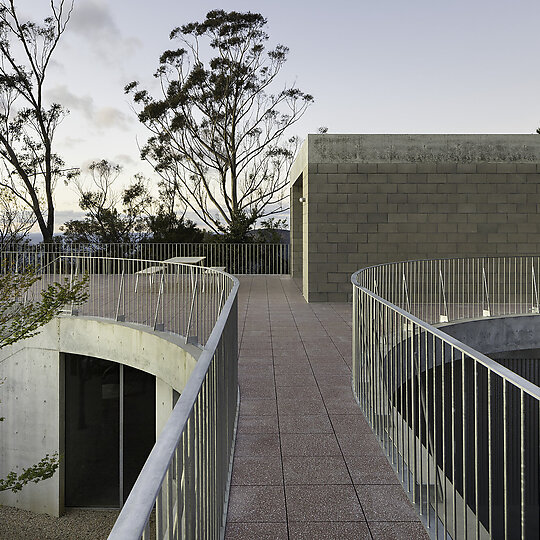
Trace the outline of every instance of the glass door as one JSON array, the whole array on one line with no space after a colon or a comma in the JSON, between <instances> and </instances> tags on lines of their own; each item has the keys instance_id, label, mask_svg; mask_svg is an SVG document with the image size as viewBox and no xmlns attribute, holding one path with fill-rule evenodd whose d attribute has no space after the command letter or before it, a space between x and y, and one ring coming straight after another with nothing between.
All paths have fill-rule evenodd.
<instances>
[{"instance_id":1,"label":"glass door","mask_svg":"<svg viewBox=\"0 0 540 540\"><path fill-rule=\"evenodd\" d=\"M120 507L127 497L155 441L155 377L139 370L110 361L79 355L65 354L65 505L79 507Z\"/></svg>"}]
</instances>

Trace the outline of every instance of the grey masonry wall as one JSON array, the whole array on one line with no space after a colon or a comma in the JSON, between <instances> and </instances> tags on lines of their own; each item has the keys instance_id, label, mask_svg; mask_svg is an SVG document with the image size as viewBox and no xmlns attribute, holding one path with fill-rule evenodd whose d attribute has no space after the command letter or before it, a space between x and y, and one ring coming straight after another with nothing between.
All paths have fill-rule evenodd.
<instances>
[{"instance_id":1,"label":"grey masonry wall","mask_svg":"<svg viewBox=\"0 0 540 540\"><path fill-rule=\"evenodd\" d=\"M292 273L308 301L348 301L351 296L350 274L363 267L385 262L423 258L538 254L540 235L540 135L308 135L291 169L291 233Z\"/></svg>"}]
</instances>

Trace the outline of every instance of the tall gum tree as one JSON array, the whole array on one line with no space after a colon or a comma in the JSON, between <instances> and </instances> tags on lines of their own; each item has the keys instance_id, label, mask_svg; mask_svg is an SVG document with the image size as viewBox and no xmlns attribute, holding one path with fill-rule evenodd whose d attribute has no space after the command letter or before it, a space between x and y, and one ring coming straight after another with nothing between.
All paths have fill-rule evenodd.
<instances>
[{"instance_id":1,"label":"tall gum tree","mask_svg":"<svg viewBox=\"0 0 540 540\"><path fill-rule=\"evenodd\" d=\"M257 220L281 212L287 197L288 172L297 146L297 138L286 138L286 132L305 112L314 98L295 87L278 87L276 79L287 58L288 48L280 44L270 51L266 49L268 37L264 29L268 21L260 14L215 10L208 13L204 21L187 24L173 30L169 37L180 42L180 48L165 51L160 58L160 64L155 74L161 85L161 96L156 98L133 82L125 86L126 93L132 93L139 120L153 133L141 150L142 157L152 165L163 181L178 191L179 198L213 231L226 233L230 240L241 240Z\"/></svg>"},{"instance_id":2,"label":"tall gum tree","mask_svg":"<svg viewBox=\"0 0 540 540\"><path fill-rule=\"evenodd\" d=\"M0 174L0 184L33 211L45 243L52 242L54 230L54 188L59 177L66 173L63 161L53 151L53 137L56 128L67 112L61 105L54 103L46 108L43 98L44 85L47 69L72 13L74 1L59 0L50 2L51 15L45 19L42 25L20 19L14 0L0 0L0 153L3 169Z\"/></svg>"}]
</instances>

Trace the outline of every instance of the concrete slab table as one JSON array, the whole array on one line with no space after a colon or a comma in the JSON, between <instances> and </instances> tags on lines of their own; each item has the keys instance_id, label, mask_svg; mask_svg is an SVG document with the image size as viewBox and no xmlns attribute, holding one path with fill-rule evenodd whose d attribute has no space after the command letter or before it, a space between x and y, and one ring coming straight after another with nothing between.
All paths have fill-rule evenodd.
<instances>
[{"instance_id":1,"label":"concrete slab table","mask_svg":"<svg viewBox=\"0 0 540 540\"><path fill-rule=\"evenodd\" d=\"M203 266L203 262L207 258L204 256L187 256L183 257L179 256L178 257L174 257L167 259L163 261L164 263L179 264L185 264ZM193 268L191 268L190 271L191 280L192 288L194 287L195 279Z\"/></svg>"}]
</instances>

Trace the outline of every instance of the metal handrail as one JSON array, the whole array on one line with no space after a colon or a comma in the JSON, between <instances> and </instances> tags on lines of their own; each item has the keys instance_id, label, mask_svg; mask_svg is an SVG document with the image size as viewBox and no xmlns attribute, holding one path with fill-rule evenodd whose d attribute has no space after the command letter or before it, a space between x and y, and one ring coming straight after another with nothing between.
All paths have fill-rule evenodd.
<instances>
[{"instance_id":1,"label":"metal handrail","mask_svg":"<svg viewBox=\"0 0 540 540\"><path fill-rule=\"evenodd\" d=\"M78 315L86 315L141 324L156 330L170 332L183 336L186 341L203 346L219 316L221 296L230 294L235 278L222 270L190 264L140 259L84 256L72 254L55 256L53 260L37 267L42 277L30 291L35 294L51 282L60 278L72 280L74 273L89 274L89 299L77 309ZM19 264L20 252L4 252L0 253L0 258L7 263L7 269ZM154 286L154 269L158 269L160 274L159 287ZM196 285L202 282L206 285L204 290L198 290ZM126 303L127 288L134 292ZM165 301L164 284L165 278L168 292ZM127 309L129 313L120 313L120 308ZM25 261L24 266L31 265L33 261ZM186 336L186 328L191 333ZM40 262L35 258L34 263Z\"/></svg>"},{"instance_id":2,"label":"metal handrail","mask_svg":"<svg viewBox=\"0 0 540 540\"><path fill-rule=\"evenodd\" d=\"M536 538L539 530L538 474L540 455L538 444L540 425L540 388L532 382L434 326L441 322L440 305L445 305L445 322L520 314L537 315L537 256L423 260L383 264L359 270L351 278L353 288L353 390L360 406L432 538Z\"/></svg>"},{"instance_id":3,"label":"metal handrail","mask_svg":"<svg viewBox=\"0 0 540 540\"><path fill-rule=\"evenodd\" d=\"M151 329L178 334L201 350L197 363L137 480L109 537L115 540L150 539L149 519L154 510L156 517L156 538L199 538L203 530L206 538L223 538L239 401L237 367L238 351L237 328L237 307L238 279L220 270L186 264L134 259L72 255L63 255L43 267L42 279L34 285L32 293L37 294L51 282L72 277L74 266L80 274L89 274L89 300L78 307L77 314L145 325ZM21 252L11 253L5 251L0 254L9 269L10 258L17 262ZM154 273L161 273L158 291L153 282Z\"/></svg>"},{"instance_id":4,"label":"metal handrail","mask_svg":"<svg viewBox=\"0 0 540 540\"><path fill-rule=\"evenodd\" d=\"M12 251L32 256L36 259L46 256L59 255L81 255L131 259L138 258L148 260L165 260L173 257L196 256L205 256L207 267L225 267L230 274L289 274L290 260L290 244L286 243L166 243L141 242L104 244L96 243L76 243L64 242L56 244L39 244L35 245L15 244L0 244L0 253Z\"/></svg>"},{"instance_id":5,"label":"metal handrail","mask_svg":"<svg viewBox=\"0 0 540 540\"><path fill-rule=\"evenodd\" d=\"M181 443L181 438L185 430L202 387L214 355L224 332L226 323L235 303L240 282L232 277L235 281L232 291L224 305L221 314L191 375L173 411L161 433L144 466L109 536L109 540L120 540L142 538L151 514L174 456L174 452Z\"/></svg>"},{"instance_id":6,"label":"metal handrail","mask_svg":"<svg viewBox=\"0 0 540 540\"><path fill-rule=\"evenodd\" d=\"M367 269L356 271L351 277L352 284L362 290L369 296L381 304L391 309L423 330L426 331L444 341L459 351L476 360L494 373L504 378L531 396L540 400L540 388L524 378L492 359L439 329L422 320L401 308L389 302L375 293L360 285L357 280L357 276ZM453 322L460 319L453 319L448 322ZM380 267L385 265L376 265Z\"/></svg>"}]
</instances>

